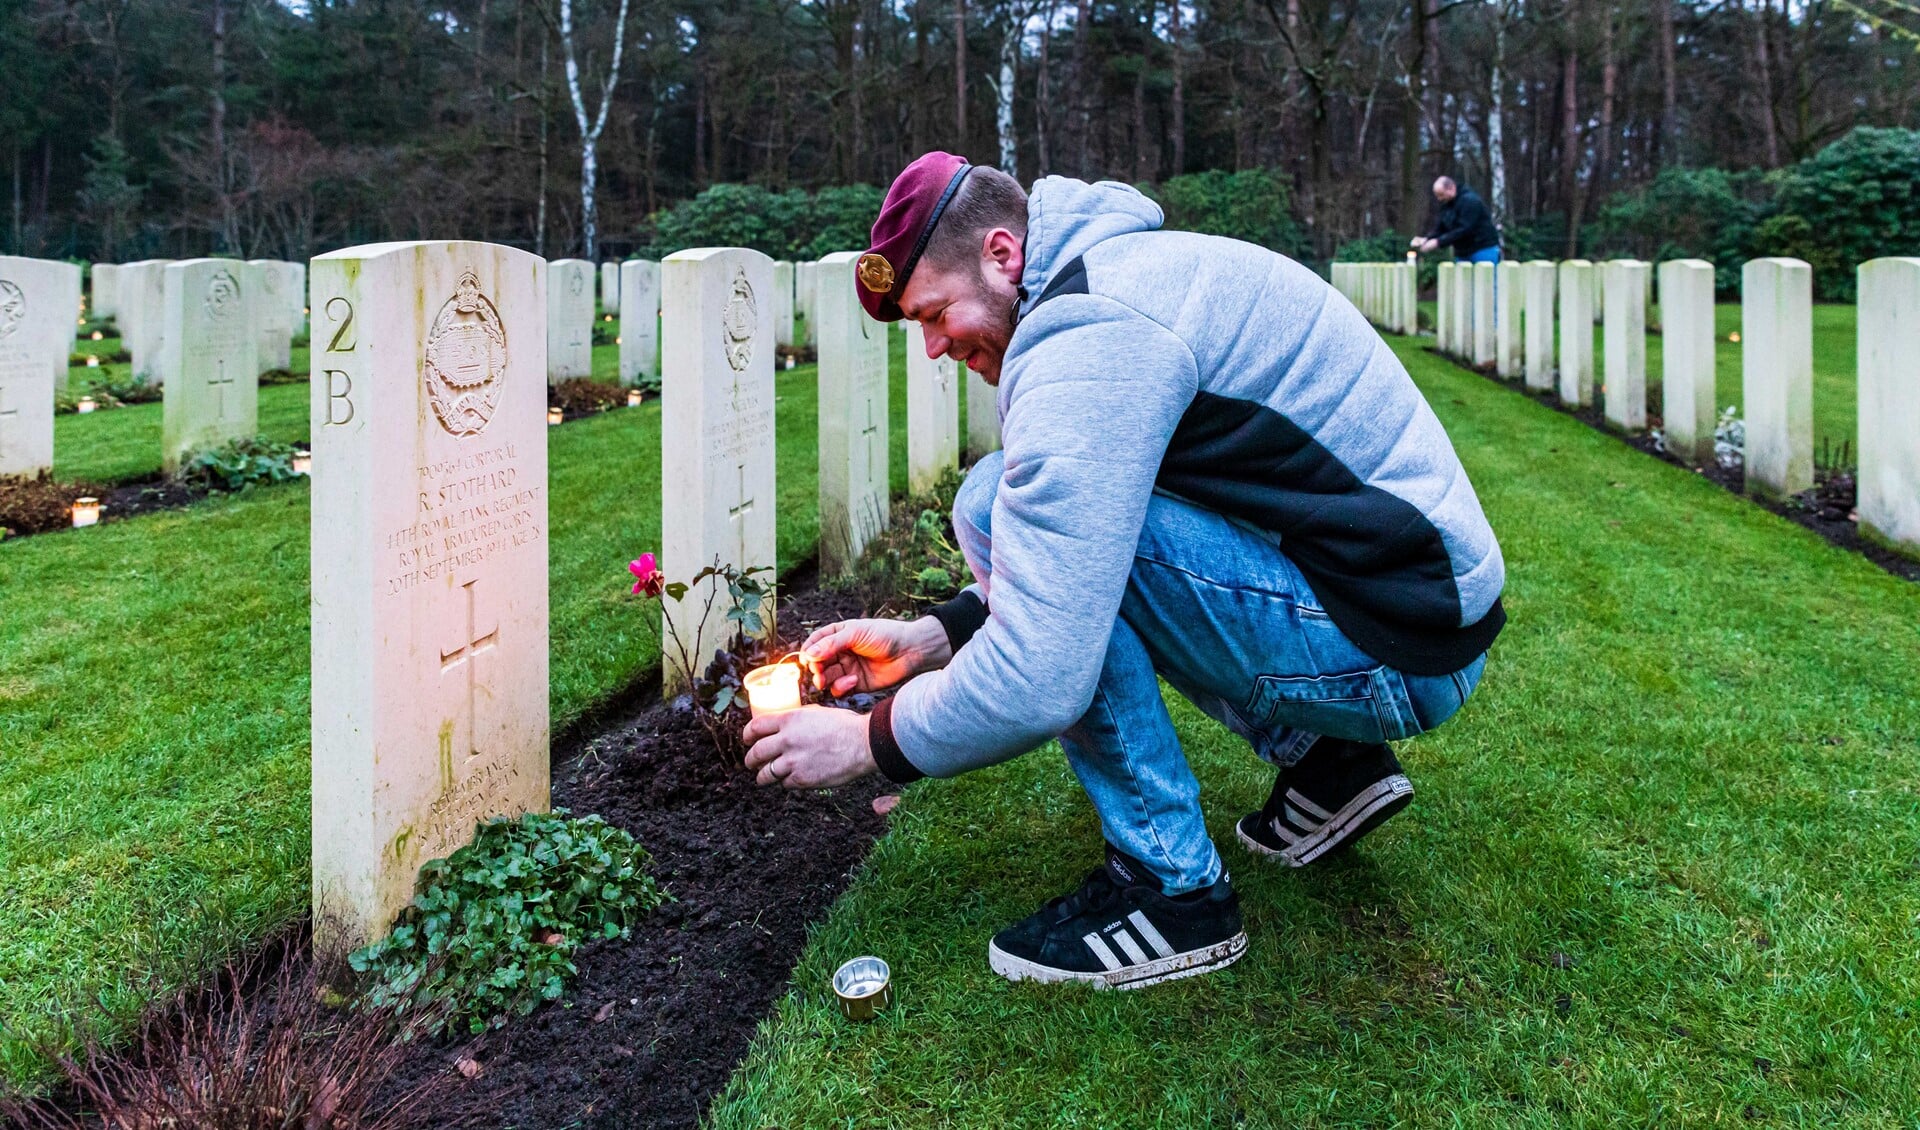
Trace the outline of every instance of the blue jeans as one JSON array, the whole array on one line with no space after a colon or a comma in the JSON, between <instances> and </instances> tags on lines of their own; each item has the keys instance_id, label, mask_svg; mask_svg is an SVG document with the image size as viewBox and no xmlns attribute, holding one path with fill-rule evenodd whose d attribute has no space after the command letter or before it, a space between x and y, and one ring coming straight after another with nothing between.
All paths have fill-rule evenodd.
<instances>
[{"instance_id":1,"label":"blue jeans","mask_svg":"<svg viewBox=\"0 0 1920 1130\"><path fill-rule=\"evenodd\" d=\"M1127 588L1107 642L1103 669L1089 710L1059 738L1071 766L1094 806L1108 842L1145 864L1171 894L1211 886L1224 869L1206 829L1199 801L1200 788L1179 743L1158 684L1162 677L1197 707L1248 741L1257 755L1283 769L1297 762L1321 735L1368 743L1407 738L1432 729L1458 711L1479 681L1485 655L1451 675L1417 676L1382 665L1351 643L1325 612L1299 570L1274 542L1216 512L1157 493L1150 502ZM1004 460L997 451L976 463L956 497L954 518L959 545L977 579L990 578L990 519ZM1105 626L1088 624L1088 638L1099 639Z\"/></svg>"},{"instance_id":2,"label":"blue jeans","mask_svg":"<svg viewBox=\"0 0 1920 1130\"><path fill-rule=\"evenodd\" d=\"M1464 257L1462 261L1475 264L1483 262L1497 264L1502 261L1501 251L1498 245L1480 250Z\"/></svg>"}]
</instances>

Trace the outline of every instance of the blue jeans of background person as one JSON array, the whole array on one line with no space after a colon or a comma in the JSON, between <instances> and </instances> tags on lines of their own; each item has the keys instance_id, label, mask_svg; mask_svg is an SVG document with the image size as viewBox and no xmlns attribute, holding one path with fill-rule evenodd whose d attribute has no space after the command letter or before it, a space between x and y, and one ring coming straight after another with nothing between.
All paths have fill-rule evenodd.
<instances>
[{"instance_id":1,"label":"blue jeans of background person","mask_svg":"<svg viewBox=\"0 0 1920 1130\"><path fill-rule=\"evenodd\" d=\"M1090 708L1059 741L1098 814L1106 841L1144 863L1172 894L1212 885L1222 875L1222 862L1204 826L1197 782L1176 736L1158 682L1162 677L1204 712L1247 740L1258 755L1279 767L1292 766L1322 734L1367 743L1412 737L1441 724L1461 707L1480 679L1485 655L1455 674L1417 677L1378 663L1351 643L1326 614L1301 573L1274 541L1213 511L1157 493L1150 502L1130 579L1107 643L1103 669ZM996 452L975 464L955 499L955 529L961 548L977 578L990 576L991 510L1004 462ZM1107 626L1087 624L1089 642L1100 640Z\"/></svg>"},{"instance_id":2,"label":"blue jeans of background person","mask_svg":"<svg viewBox=\"0 0 1920 1130\"><path fill-rule=\"evenodd\" d=\"M1502 260L1500 248L1496 246L1482 249L1464 257L1463 262L1474 264L1485 262L1494 264L1496 268L1493 278L1493 286L1492 293L1494 300L1497 320L1497 307L1499 276L1497 266Z\"/></svg>"}]
</instances>

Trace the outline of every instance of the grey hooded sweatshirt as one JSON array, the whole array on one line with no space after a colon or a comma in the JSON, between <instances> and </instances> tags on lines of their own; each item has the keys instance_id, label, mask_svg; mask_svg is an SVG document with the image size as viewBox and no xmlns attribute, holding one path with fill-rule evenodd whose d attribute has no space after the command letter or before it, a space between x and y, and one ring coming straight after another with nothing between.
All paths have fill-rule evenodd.
<instances>
[{"instance_id":1,"label":"grey hooded sweatshirt","mask_svg":"<svg viewBox=\"0 0 1920 1130\"><path fill-rule=\"evenodd\" d=\"M1152 492L1160 489L1273 534L1347 638L1375 659L1408 673L1438 675L1462 669L1486 650L1502 627L1503 562L1497 543L1447 435L1395 355L1349 302L1311 270L1271 250L1221 237L1166 231L1159 207L1129 186L1048 177L1031 190L1021 300L998 391L1005 461L991 516L991 577L938 613L956 647L950 665L910 681L871 715L869 741L880 769L895 781L955 774L1007 760L1068 730L1091 703Z\"/></svg>"}]
</instances>

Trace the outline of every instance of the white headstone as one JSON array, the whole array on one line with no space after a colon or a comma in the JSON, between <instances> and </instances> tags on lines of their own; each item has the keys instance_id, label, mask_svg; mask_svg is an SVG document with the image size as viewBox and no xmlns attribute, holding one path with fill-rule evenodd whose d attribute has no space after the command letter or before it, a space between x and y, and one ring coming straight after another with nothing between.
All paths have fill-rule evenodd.
<instances>
[{"instance_id":1,"label":"white headstone","mask_svg":"<svg viewBox=\"0 0 1920 1130\"><path fill-rule=\"evenodd\" d=\"M776 261L774 265L773 284L769 304L777 346L790 347L794 345L794 324L795 266L792 262Z\"/></svg>"},{"instance_id":2,"label":"white headstone","mask_svg":"<svg viewBox=\"0 0 1920 1130\"><path fill-rule=\"evenodd\" d=\"M89 314L94 319L116 319L118 312L117 284L119 267L111 263L93 263L90 269L90 293Z\"/></svg>"},{"instance_id":3,"label":"white headstone","mask_svg":"<svg viewBox=\"0 0 1920 1130\"><path fill-rule=\"evenodd\" d=\"M136 379L149 384L163 383L166 373L161 369L165 322L164 289L164 272L169 260L151 259L121 265L118 282L120 309L118 320L123 346L131 355L132 372Z\"/></svg>"},{"instance_id":4,"label":"white headstone","mask_svg":"<svg viewBox=\"0 0 1920 1130\"><path fill-rule=\"evenodd\" d=\"M1791 496L1813 486L1811 374L1811 272L1808 263L1792 258L1764 258L1747 261L1742 272L1742 354L1745 448L1745 480L1747 492L1770 497Z\"/></svg>"},{"instance_id":5,"label":"white headstone","mask_svg":"<svg viewBox=\"0 0 1920 1130\"><path fill-rule=\"evenodd\" d=\"M258 354L257 297L248 265L240 260L206 258L168 263L164 278L165 325L160 369L167 374L163 397L163 466L171 473L188 453L254 435L257 430Z\"/></svg>"},{"instance_id":6,"label":"white headstone","mask_svg":"<svg viewBox=\"0 0 1920 1130\"><path fill-rule=\"evenodd\" d=\"M1667 450L1685 463L1698 466L1713 462L1715 454L1716 401L1714 271L1712 264L1694 258L1664 261L1659 267L1663 331L1662 411L1664 444Z\"/></svg>"},{"instance_id":7,"label":"white headstone","mask_svg":"<svg viewBox=\"0 0 1920 1130\"><path fill-rule=\"evenodd\" d=\"M884 325L868 316L859 300L854 271L859 252L837 252L818 262L816 275L819 345L819 381L818 406L820 519L819 556L821 575L831 577L849 573L870 538L888 524L889 511L888 341Z\"/></svg>"},{"instance_id":8,"label":"white headstone","mask_svg":"<svg viewBox=\"0 0 1920 1130\"><path fill-rule=\"evenodd\" d=\"M661 262L663 342L662 361L662 567L671 581L684 581L717 561L743 569L776 565L774 336L767 316L773 262L758 251L735 248L707 248L677 252ZM684 600L663 602L668 622L687 646L691 662L701 671L732 628L716 615L702 628L699 616L714 583L709 580L689 590ZM687 686L690 678L668 635L663 667L668 694Z\"/></svg>"},{"instance_id":9,"label":"white headstone","mask_svg":"<svg viewBox=\"0 0 1920 1130\"><path fill-rule=\"evenodd\" d=\"M967 408L966 441L967 458L970 463L1001 447L1001 434L997 403L997 387L988 385L980 374L968 368L963 375Z\"/></svg>"},{"instance_id":10,"label":"white headstone","mask_svg":"<svg viewBox=\"0 0 1920 1130\"><path fill-rule=\"evenodd\" d=\"M1475 333L1474 318L1474 265L1464 261L1456 262L1455 282L1453 295L1454 307L1454 329L1455 353L1461 361L1471 361Z\"/></svg>"},{"instance_id":11,"label":"white headstone","mask_svg":"<svg viewBox=\"0 0 1920 1130\"><path fill-rule=\"evenodd\" d=\"M1450 355L1454 352L1453 300L1453 284L1457 268L1452 262L1440 262L1436 268L1436 305L1435 309L1436 345L1441 353Z\"/></svg>"},{"instance_id":12,"label":"white headstone","mask_svg":"<svg viewBox=\"0 0 1920 1130\"><path fill-rule=\"evenodd\" d=\"M816 261L796 263L796 305L801 318L800 343L803 347L817 347L819 343L818 325L819 315L817 293L819 266Z\"/></svg>"},{"instance_id":13,"label":"white headstone","mask_svg":"<svg viewBox=\"0 0 1920 1130\"><path fill-rule=\"evenodd\" d=\"M1522 336L1525 290L1522 280L1522 266L1516 262L1501 261L1496 270L1495 317L1495 371L1503 380L1511 380L1522 374Z\"/></svg>"},{"instance_id":14,"label":"white headstone","mask_svg":"<svg viewBox=\"0 0 1920 1130\"><path fill-rule=\"evenodd\" d=\"M1473 281L1472 310L1473 331L1472 360L1476 367L1491 366L1495 359L1495 296L1496 264L1481 261L1470 268Z\"/></svg>"},{"instance_id":15,"label":"white headstone","mask_svg":"<svg viewBox=\"0 0 1920 1130\"><path fill-rule=\"evenodd\" d=\"M617 316L621 308L620 299L621 263L610 261L600 264L600 304L603 311Z\"/></svg>"},{"instance_id":16,"label":"white headstone","mask_svg":"<svg viewBox=\"0 0 1920 1130\"><path fill-rule=\"evenodd\" d=\"M51 468L53 457L53 427L56 373L66 370L75 321L65 304L67 264L48 260L0 256L0 477L36 475Z\"/></svg>"},{"instance_id":17,"label":"white headstone","mask_svg":"<svg viewBox=\"0 0 1920 1130\"><path fill-rule=\"evenodd\" d=\"M288 308L289 323L297 337L308 326L307 302L308 298L307 283L307 268L305 263L283 261L278 264L284 279L283 289Z\"/></svg>"},{"instance_id":18,"label":"white headstone","mask_svg":"<svg viewBox=\"0 0 1920 1130\"><path fill-rule=\"evenodd\" d=\"M1524 264L1526 292L1525 305L1525 383L1527 388L1542 391L1554 388L1555 301L1556 267L1552 261L1538 260Z\"/></svg>"},{"instance_id":19,"label":"white headstone","mask_svg":"<svg viewBox=\"0 0 1920 1130\"><path fill-rule=\"evenodd\" d=\"M594 266L586 260L564 259L549 262L547 277L547 350L548 378L550 382L592 376L592 339L595 308Z\"/></svg>"},{"instance_id":20,"label":"white headstone","mask_svg":"<svg viewBox=\"0 0 1920 1130\"><path fill-rule=\"evenodd\" d=\"M660 263L649 260L629 260L621 264L619 372L621 383L629 387L656 373L658 365Z\"/></svg>"},{"instance_id":21,"label":"white headstone","mask_svg":"<svg viewBox=\"0 0 1920 1130\"><path fill-rule=\"evenodd\" d=\"M1592 309L1595 293L1593 264L1586 260L1576 259L1561 262L1558 267L1559 341L1558 389L1561 401L1569 406L1584 407L1594 403L1594 341Z\"/></svg>"},{"instance_id":22,"label":"white headstone","mask_svg":"<svg viewBox=\"0 0 1920 1130\"><path fill-rule=\"evenodd\" d=\"M470 843L477 822L549 807L549 634L547 449L543 259L520 250L474 242L375 243L313 259L313 466L311 511L312 863L315 944L332 955L380 937L409 900L419 866Z\"/></svg>"},{"instance_id":23,"label":"white headstone","mask_svg":"<svg viewBox=\"0 0 1920 1130\"><path fill-rule=\"evenodd\" d=\"M292 308L285 293L289 279L279 260L250 260L248 264L258 300L254 312L259 334L259 372L289 369L291 364L291 341L293 334Z\"/></svg>"},{"instance_id":24,"label":"white headstone","mask_svg":"<svg viewBox=\"0 0 1920 1130\"><path fill-rule=\"evenodd\" d=\"M1858 267L1859 461L1858 509L1862 531L1911 551L1920 551L1920 257L1878 258Z\"/></svg>"},{"instance_id":25,"label":"white headstone","mask_svg":"<svg viewBox=\"0 0 1920 1130\"><path fill-rule=\"evenodd\" d=\"M1602 284L1604 294L1605 416L1612 426L1631 432L1643 431L1647 425L1646 388L1645 296L1650 269L1647 263L1634 260L1613 260L1603 265Z\"/></svg>"},{"instance_id":26,"label":"white headstone","mask_svg":"<svg viewBox=\"0 0 1920 1130\"><path fill-rule=\"evenodd\" d=\"M917 496L931 492L945 470L958 466L960 451L959 418L960 373L958 363L945 355L933 360L927 356L924 328L917 322L901 319L906 328L908 427L908 491Z\"/></svg>"}]
</instances>

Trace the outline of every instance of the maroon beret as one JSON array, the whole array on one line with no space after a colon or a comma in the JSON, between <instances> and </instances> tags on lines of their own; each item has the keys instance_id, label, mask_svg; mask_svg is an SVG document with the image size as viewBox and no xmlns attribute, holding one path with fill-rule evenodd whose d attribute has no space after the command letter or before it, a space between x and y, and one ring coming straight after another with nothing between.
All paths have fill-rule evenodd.
<instances>
[{"instance_id":1,"label":"maroon beret","mask_svg":"<svg viewBox=\"0 0 1920 1130\"><path fill-rule=\"evenodd\" d=\"M921 156L903 170L891 185L871 232L871 247L858 259L855 274L857 295L869 315L882 322L898 321L904 316L898 302L939 221L973 166L962 157L936 150Z\"/></svg>"}]
</instances>

